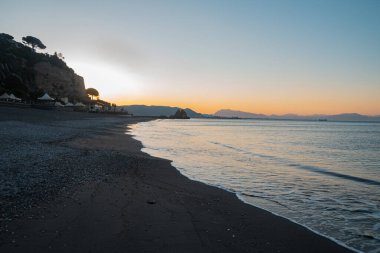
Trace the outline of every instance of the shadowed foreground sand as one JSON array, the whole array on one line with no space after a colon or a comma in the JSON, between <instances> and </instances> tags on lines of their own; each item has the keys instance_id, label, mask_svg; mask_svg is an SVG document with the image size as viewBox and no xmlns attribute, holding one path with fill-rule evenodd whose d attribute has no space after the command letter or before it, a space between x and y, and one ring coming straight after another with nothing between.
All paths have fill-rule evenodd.
<instances>
[{"instance_id":1,"label":"shadowed foreground sand","mask_svg":"<svg viewBox=\"0 0 380 253\"><path fill-rule=\"evenodd\" d=\"M127 124L146 119L139 119L70 113L56 115L57 112L42 112L29 109L8 109L0 108L0 137L8 136L8 142L0 148L1 153L0 157L5 167L1 169L3 184L7 181L17 180L12 191L2 189L0 198L2 209L0 252L351 252L325 238L317 235L300 226L262 210L243 203L231 193L190 180L181 175L167 160L152 157L140 151L142 144L125 134ZM39 160L25 168L20 163L15 165L5 154L16 145L11 138L17 139L17 144L21 147L25 144L25 155L19 159L35 159L42 156L50 149L49 160ZM31 141L30 136L38 131L47 133L49 137L47 143L38 136ZM20 172L13 177L8 175L24 169L30 174L18 183ZM17 138L18 131L23 131L25 136L21 139ZM36 145L41 147L31 153L31 147ZM64 134L54 135L58 130ZM26 131L26 126L33 129ZM37 178L34 182L31 178Z\"/></svg>"}]
</instances>

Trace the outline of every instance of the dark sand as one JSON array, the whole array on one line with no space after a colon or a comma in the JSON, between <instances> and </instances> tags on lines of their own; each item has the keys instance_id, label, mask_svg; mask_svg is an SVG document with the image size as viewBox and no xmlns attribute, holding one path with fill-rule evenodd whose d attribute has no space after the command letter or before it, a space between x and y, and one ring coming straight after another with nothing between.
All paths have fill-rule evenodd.
<instances>
[{"instance_id":1,"label":"dark sand","mask_svg":"<svg viewBox=\"0 0 380 253\"><path fill-rule=\"evenodd\" d=\"M7 164L1 168L2 184L13 185L1 189L0 201L2 214L0 222L0 252L205 252L351 252L335 243L285 219L241 202L234 194L187 179L170 165L170 161L149 156L141 151L142 144L125 134L126 125L145 119L106 116L93 114L49 112L30 109L0 108L0 138L11 138L0 149L0 164ZM23 141L40 147L31 153L32 146L25 146L24 155L19 160L23 159L28 163L26 167L5 155L14 147L17 154L17 145L26 145ZM26 161L45 156L46 150L52 151L48 160L37 160L34 164ZM29 139L39 128L48 140L42 141L40 136ZM27 170L28 174L22 178L19 170ZM18 130L24 133L22 139L17 139ZM54 131L60 131L65 134L51 136ZM10 141L17 138L16 144Z\"/></svg>"}]
</instances>

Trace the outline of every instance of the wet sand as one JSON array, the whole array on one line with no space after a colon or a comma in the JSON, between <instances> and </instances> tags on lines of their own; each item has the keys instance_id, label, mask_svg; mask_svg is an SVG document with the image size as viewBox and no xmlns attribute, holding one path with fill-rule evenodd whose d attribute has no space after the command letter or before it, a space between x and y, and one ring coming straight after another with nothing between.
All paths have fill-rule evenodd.
<instances>
[{"instance_id":1,"label":"wet sand","mask_svg":"<svg viewBox=\"0 0 380 253\"><path fill-rule=\"evenodd\" d=\"M234 194L186 178L170 165L170 161L150 156L140 151L143 145L125 133L127 124L150 119L65 112L53 112L30 109L0 108L0 137L4 140L0 150L1 167L0 196L1 211L0 230L0 252L352 252L335 243L285 219L241 202Z\"/></svg>"}]
</instances>

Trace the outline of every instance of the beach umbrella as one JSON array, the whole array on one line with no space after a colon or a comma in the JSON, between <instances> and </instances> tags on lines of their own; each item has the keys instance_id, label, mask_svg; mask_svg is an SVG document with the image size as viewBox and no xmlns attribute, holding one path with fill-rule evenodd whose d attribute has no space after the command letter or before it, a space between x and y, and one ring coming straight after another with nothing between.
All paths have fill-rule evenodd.
<instances>
[{"instance_id":1,"label":"beach umbrella","mask_svg":"<svg viewBox=\"0 0 380 253\"><path fill-rule=\"evenodd\" d=\"M49 101L53 101L54 99L47 94L49 93L45 93L44 95L38 98L38 100Z\"/></svg>"},{"instance_id":2,"label":"beach umbrella","mask_svg":"<svg viewBox=\"0 0 380 253\"><path fill-rule=\"evenodd\" d=\"M55 101L55 106L62 107L64 106L62 103L57 101L56 103Z\"/></svg>"},{"instance_id":3,"label":"beach umbrella","mask_svg":"<svg viewBox=\"0 0 380 253\"><path fill-rule=\"evenodd\" d=\"M1 99L10 99L10 97L8 93L5 93L1 95L0 98Z\"/></svg>"},{"instance_id":4,"label":"beach umbrella","mask_svg":"<svg viewBox=\"0 0 380 253\"><path fill-rule=\"evenodd\" d=\"M73 106L73 104L69 102L64 105L66 106Z\"/></svg>"},{"instance_id":5,"label":"beach umbrella","mask_svg":"<svg viewBox=\"0 0 380 253\"><path fill-rule=\"evenodd\" d=\"M17 97L13 94L10 94L9 97L10 99L18 101L21 101L21 99Z\"/></svg>"},{"instance_id":6,"label":"beach umbrella","mask_svg":"<svg viewBox=\"0 0 380 253\"><path fill-rule=\"evenodd\" d=\"M73 106L82 107L87 106L80 102L77 103Z\"/></svg>"}]
</instances>

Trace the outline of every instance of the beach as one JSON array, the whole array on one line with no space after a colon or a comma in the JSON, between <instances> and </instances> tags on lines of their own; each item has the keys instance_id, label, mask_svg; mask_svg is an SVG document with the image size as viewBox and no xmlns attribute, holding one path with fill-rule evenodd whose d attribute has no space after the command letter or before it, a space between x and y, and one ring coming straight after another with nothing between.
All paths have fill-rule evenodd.
<instances>
[{"instance_id":1,"label":"beach","mask_svg":"<svg viewBox=\"0 0 380 253\"><path fill-rule=\"evenodd\" d=\"M27 108L4 108L0 109L0 134L2 142L0 149L1 166L0 205L0 252L205 252L352 252L326 238L320 236L301 226L263 210L242 202L232 193L191 180L180 174L171 164L169 160L153 157L141 151L142 144L126 133L127 125L153 119L98 114L46 111Z\"/></svg>"}]
</instances>

